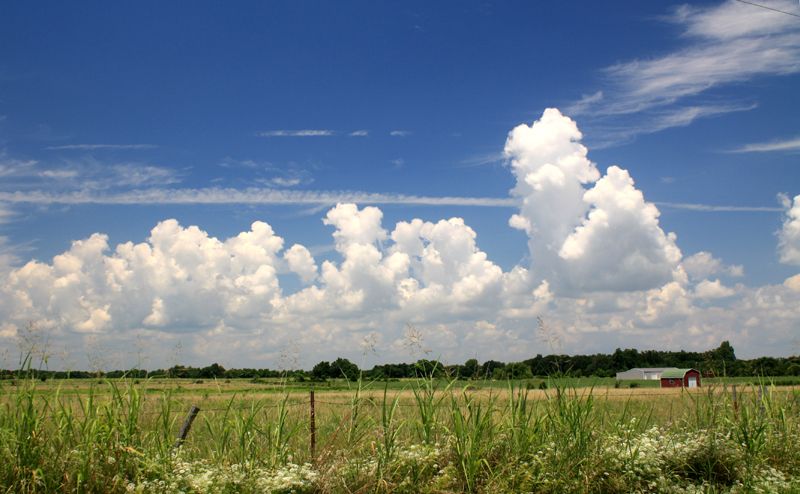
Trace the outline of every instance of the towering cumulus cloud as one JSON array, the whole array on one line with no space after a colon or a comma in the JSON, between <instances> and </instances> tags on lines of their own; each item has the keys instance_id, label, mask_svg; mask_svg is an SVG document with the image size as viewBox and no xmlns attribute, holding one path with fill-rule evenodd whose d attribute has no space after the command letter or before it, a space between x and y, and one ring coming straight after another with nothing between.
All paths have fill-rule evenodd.
<instances>
[{"instance_id":1,"label":"towering cumulus cloud","mask_svg":"<svg viewBox=\"0 0 800 494\"><path fill-rule=\"evenodd\" d=\"M787 210L783 226L779 233L779 252L781 262L794 265L800 265L800 195L796 195L793 202L787 197L783 197L783 202Z\"/></svg>"},{"instance_id":2,"label":"towering cumulus cloud","mask_svg":"<svg viewBox=\"0 0 800 494\"><path fill-rule=\"evenodd\" d=\"M582 136L575 122L554 109L546 109L541 119L530 125L520 125L510 132L505 147L505 154L510 160L517 182L512 194L522 200L521 212L511 217L509 225L522 229L529 235L529 246L536 276L548 279L559 292L571 293L587 291L626 291L653 288L671 280L681 258L674 234L665 234L658 222L659 212L653 204L646 202L626 170L613 165L602 178L594 164L587 157L587 150L580 142Z\"/></svg>"}]
</instances>

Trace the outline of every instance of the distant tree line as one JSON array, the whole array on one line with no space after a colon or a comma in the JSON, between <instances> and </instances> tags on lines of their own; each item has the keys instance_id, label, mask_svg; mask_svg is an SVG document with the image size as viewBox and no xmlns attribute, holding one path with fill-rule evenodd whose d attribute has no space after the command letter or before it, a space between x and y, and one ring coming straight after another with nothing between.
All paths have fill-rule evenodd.
<instances>
[{"instance_id":1,"label":"distant tree line","mask_svg":"<svg viewBox=\"0 0 800 494\"><path fill-rule=\"evenodd\" d=\"M253 368L227 369L216 363L203 367L196 367L177 365L170 368L149 371L138 369L103 372L31 370L25 372L38 378L116 378L125 376L133 378L183 378L198 379L271 378L286 377L301 381L321 381L340 378L355 380L360 376L366 379L396 379L426 376L465 379L523 379L556 374L577 377L614 377L617 372L637 367L663 367L696 368L706 376L746 377L751 376L800 376L800 356L786 357L764 357L748 360L737 359L733 348L728 341L723 341L718 348L703 352L616 349L612 354L572 355L539 355L523 361L507 363L491 360L481 363L476 359L469 359L463 364L447 365L435 360L421 359L412 363L382 364L363 370L346 358L319 362L310 371L300 370L285 371ZM0 378L8 379L20 376L20 371L0 369Z\"/></svg>"}]
</instances>

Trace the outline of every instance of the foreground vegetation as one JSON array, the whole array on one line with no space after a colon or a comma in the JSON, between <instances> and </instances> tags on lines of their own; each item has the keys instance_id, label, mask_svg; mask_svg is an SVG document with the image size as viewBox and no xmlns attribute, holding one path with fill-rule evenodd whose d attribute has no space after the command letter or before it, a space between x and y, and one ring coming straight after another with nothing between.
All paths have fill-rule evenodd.
<instances>
[{"instance_id":1,"label":"foreground vegetation","mask_svg":"<svg viewBox=\"0 0 800 494\"><path fill-rule=\"evenodd\" d=\"M309 394L284 383L277 388L247 381L172 382L166 387L156 381L127 379L55 382L24 378L3 383L0 398L0 492L410 492L601 492L800 492L800 392L790 387L739 387L735 404L730 387L714 386L694 390L565 386L563 380L550 379L548 389L506 383L446 381L428 377L392 383L357 381L315 393L316 449L311 452ZM184 444L176 447L176 436L190 405L196 404L201 410Z\"/></svg>"}]
</instances>

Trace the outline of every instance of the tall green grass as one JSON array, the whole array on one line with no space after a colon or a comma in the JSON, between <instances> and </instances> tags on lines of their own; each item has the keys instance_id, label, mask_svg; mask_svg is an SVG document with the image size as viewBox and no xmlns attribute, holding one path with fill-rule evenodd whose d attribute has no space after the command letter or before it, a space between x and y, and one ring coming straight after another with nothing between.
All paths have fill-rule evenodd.
<instances>
[{"instance_id":1,"label":"tall green grass","mask_svg":"<svg viewBox=\"0 0 800 494\"><path fill-rule=\"evenodd\" d=\"M796 391L766 386L760 395L755 388L740 389L737 404L719 388L702 388L698 393L678 390L663 396L607 398L602 390L564 386L557 378L544 394L510 382L504 388L457 387L457 381L442 381L425 374L402 389L392 389L385 383L353 382L349 392L317 393L318 458L309 455L308 403L304 394L289 392L257 396L208 391L199 396L168 392L148 392L152 383L126 379L96 382L78 394L21 375L14 386L3 382L0 394L0 493L101 492L481 492L800 492L800 397ZM183 446L175 448L175 437L188 409L193 402L201 407L200 415Z\"/></svg>"}]
</instances>

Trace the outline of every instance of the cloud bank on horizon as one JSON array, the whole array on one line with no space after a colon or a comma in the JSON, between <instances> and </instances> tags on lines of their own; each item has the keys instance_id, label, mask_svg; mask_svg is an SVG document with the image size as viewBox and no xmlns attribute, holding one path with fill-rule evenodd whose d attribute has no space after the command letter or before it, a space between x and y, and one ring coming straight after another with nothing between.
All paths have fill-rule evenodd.
<instances>
[{"instance_id":1,"label":"cloud bank on horizon","mask_svg":"<svg viewBox=\"0 0 800 494\"><path fill-rule=\"evenodd\" d=\"M328 210L322 221L331 228L337 259L318 261L307 246L287 243L267 222L255 221L249 230L221 241L196 226L185 226L170 218L156 224L145 242L109 245L109 237L99 232L77 242L49 262L30 261L16 268L5 258L0 301L0 339L8 348L29 323L66 346L53 360L53 366L84 366L85 347L100 348L117 361L132 360L130 349L146 341L150 367L169 365L171 348L181 347L183 363L205 364L215 361L234 366L278 366L279 354L290 346L302 349L302 366L340 355L357 358L365 338L378 350L380 361L409 360L403 341L408 324L420 330L436 357L457 362L467 358L517 360L548 352L586 353L621 346L708 349L727 339L756 353L790 354L800 319L800 273L778 284L750 288L736 282L744 268L728 265L708 252L682 253L676 234L661 229L658 207L647 201L628 170L612 165L603 174L589 158L577 123L552 107L534 122L517 126L507 136L504 152L516 182L510 194L520 207L508 220L509 226L526 232L530 259L505 272L480 249L476 232L459 217L430 221L413 218L385 226L380 208L343 202ZM785 218L776 241L781 263L800 266L800 197L784 198ZM536 330L539 316L558 339L557 347L548 347Z\"/></svg>"}]
</instances>

